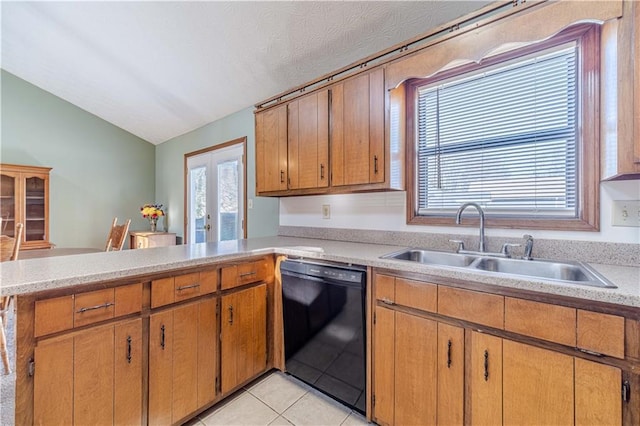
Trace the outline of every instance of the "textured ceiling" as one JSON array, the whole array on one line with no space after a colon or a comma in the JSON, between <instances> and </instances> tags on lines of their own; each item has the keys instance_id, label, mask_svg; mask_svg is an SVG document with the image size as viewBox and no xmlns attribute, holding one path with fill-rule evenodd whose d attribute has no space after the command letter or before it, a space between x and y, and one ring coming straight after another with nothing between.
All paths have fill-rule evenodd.
<instances>
[{"instance_id":1,"label":"textured ceiling","mask_svg":"<svg viewBox=\"0 0 640 426\"><path fill-rule=\"evenodd\" d=\"M484 6L488 1L447 1L402 2L311 2L307 1L267 2L2 2L2 68L154 144L161 143L417 35Z\"/></svg>"}]
</instances>

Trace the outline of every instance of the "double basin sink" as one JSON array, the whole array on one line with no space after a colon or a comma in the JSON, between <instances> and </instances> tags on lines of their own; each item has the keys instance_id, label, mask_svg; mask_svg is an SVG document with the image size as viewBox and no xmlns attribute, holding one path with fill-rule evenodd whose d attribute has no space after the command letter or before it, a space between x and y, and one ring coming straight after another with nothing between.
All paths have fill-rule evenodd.
<instances>
[{"instance_id":1,"label":"double basin sink","mask_svg":"<svg viewBox=\"0 0 640 426\"><path fill-rule=\"evenodd\" d=\"M408 261L431 265L460 268L504 274L531 277L571 284L587 285L608 288L618 288L587 265L580 262L560 262L544 260L528 260L499 257L492 257L488 255L477 254L463 254L431 250L413 249L406 249L382 256L382 258Z\"/></svg>"}]
</instances>

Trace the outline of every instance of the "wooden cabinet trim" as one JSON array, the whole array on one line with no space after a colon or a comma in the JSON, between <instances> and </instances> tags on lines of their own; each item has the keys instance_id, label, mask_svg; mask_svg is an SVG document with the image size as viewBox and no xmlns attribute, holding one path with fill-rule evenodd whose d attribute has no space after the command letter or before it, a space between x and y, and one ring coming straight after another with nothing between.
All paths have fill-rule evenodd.
<instances>
[{"instance_id":1,"label":"wooden cabinet trim","mask_svg":"<svg viewBox=\"0 0 640 426\"><path fill-rule=\"evenodd\" d=\"M625 321L624 317L593 312L582 310L577 310L577 346L581 349L583 349L606 355L614 356L621 359L625 359Z\"/></svg>"},{"instance_id":2,"label":"wooden cabinet trim","mask_svg":"<svg viewBox=\"0 0 640 426\"><path fill-rule=\"evenodd\" d=\"M505 297L505 330L573 347L576 347L576 309L521 299Z\"/></svg>"},{"instance_id":3,"label":"wooden cabinet trim","mask_svg":"<svg viewBox=\"0 0 640 426\"><path fill-rule=\"evenodd\" d=\"M438 313L448 316L499 329L504 329L504 297L488 293L484 293L468 290L443 286L438 286Z\"/></svg>"}]
</instances>

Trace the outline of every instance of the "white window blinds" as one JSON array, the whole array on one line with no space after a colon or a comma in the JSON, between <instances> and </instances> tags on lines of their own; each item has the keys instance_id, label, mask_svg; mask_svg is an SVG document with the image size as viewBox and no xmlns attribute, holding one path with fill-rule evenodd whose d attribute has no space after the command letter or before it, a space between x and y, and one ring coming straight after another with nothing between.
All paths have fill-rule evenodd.
<instances>
[{"instance_id":1,"label":"white window blinds","mask_svg":"<svg viewBox=\"0 0 640 426\"><path fill-rule=\"evenodd\" d=\"M439 215L453 213L463 202L477 202L494 216L517 217L578 217L577 146L577 43L569 43L505 63L477 70L419 88L417 103L417 215Z\"/></svg>"}]
</instances>

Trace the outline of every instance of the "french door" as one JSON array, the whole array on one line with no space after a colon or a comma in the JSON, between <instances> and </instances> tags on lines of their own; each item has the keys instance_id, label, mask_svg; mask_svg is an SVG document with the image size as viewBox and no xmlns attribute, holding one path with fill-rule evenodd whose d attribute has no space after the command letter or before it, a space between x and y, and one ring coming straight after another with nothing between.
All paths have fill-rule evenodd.
<instances>
[{"instance_id":1,"label":"french door","mask_svg":"<svg viewBox=\"0 0 640 426\"><path fill-rule=\"evenodd\" d=\"M186 159L186 226L185 233L188 244L241 239L246 237L245 198L246 177L245 162L245 153L246 139L243 139L220 145L207 150L185 155Z\"/></svg>"}]
</instances>

